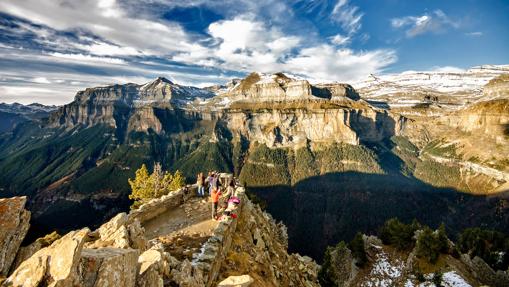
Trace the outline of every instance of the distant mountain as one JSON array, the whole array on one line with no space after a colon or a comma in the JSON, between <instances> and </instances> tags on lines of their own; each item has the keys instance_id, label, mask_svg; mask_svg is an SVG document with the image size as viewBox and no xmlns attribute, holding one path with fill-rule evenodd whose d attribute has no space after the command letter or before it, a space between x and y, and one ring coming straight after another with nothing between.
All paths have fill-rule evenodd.
<instances>
[{"instance_id":1,"label":"distant mountain","mask_svg":"<svg viewBox=\"0 0 509 287\"><path fill-rule=\"evenodd\" d=\"M18 103L8 104L4 103L0 103L0 133L10 131L14 129L17 124L30 120L36 120L44 118L49 116L49 113L57 109L57 106L47 106L36 103L33 103L29 105L23 105Z\"/></svg>"},{"instance_id":2,"label":"distant mountain","mask_svg":"<svg viewBox=\"0 0 509 287\"><path fill-rule=\"evenodd\" d=\"M380 107L387 105L393 108L402 108L411 107L420 104L426 104L433 103L438 104L444 108L455 109L463 107L474 102L497 98L483 93L484 86L491 80L501 75L505 75L509 74L509 65L485 65L471 68L463 72L459 71L457 72L426 72L410 71L398 74L372 75L364 80L352 83L353 87L357 90L362 97Z\"/></svg>"}]
</instances>

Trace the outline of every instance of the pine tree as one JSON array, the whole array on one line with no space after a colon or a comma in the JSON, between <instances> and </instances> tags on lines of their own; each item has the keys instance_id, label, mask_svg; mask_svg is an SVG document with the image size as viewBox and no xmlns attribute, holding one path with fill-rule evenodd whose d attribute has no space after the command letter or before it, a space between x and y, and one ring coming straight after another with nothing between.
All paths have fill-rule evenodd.
<instances>
[{"instance_id":1,"label":"pine tree","mask_svg":"<svg viewBox=\"0 0 509 287\"><path fill-rule=\"evenodd\" d=\"M173 176L170 186L170 190L177 190L181 188L185 185L185 179L182 173L178 170L177 170Z\"/></svg>"},{"instance_id":2,"label":"pine tree","mask_svg":"<svg viewBox=\"0 0 509 287\"><path fill-rule=\"evenodd\" d=\"M128 179L129 184L131 187L132 192L129 196L129 198L138 201L148 198L151 198L151 194L154 189L154 183L152 179L149 175L148 170L145 164L143 164L140 169L136 171L134 179Z\"/></svg>"},{"instance_id":3,"label":"pine tree","mask_svg":"<svg viewBox=\"0 0 509 287\"><path fill-rule=\"evenodd\" d=\"M140 169L136 171L134 179L129 179L128 181L131 187L132 192L129 198L135 200L131 208L135 209L142 205L146 201L153 198L157 198L167 194L172 191L176 191L185 185L185 179L181 172L177 170L174 175L173 175L167 171L163 171L161 164L155 163L153 172L149 175L147 167L143 164Z\"/></svg>"}]
</instances>

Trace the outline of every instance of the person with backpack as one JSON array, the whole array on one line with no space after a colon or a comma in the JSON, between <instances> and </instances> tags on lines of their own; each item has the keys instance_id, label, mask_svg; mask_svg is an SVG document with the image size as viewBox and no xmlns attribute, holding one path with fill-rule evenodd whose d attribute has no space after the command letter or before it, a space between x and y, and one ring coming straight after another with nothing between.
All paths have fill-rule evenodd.
<instances>
[{"instance_id":1,"label":"person with backpack","mask_svg":"<svg viewBox=\"0 0 509 287\"><path fill-rule=\"evenodd\" d=\"M212 189L211 194L212 211L212 218L213 220L217 220L217 212L219 201L221 194L220 190L216 187Z\"/></svg>"}]
</instances>

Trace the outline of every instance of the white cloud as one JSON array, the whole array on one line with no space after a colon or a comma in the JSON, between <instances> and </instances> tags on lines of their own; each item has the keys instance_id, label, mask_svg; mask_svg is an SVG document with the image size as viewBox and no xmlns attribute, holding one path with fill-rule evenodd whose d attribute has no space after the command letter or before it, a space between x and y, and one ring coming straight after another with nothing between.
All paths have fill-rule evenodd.
<instances>
[{"instance_id":1,"label":"white cloud","mask_svg":"<svg viewBox=\"0 0 509 287\"><path fill-rule=\"evenodd\" d=\"M73 60L79 62L89 62L100 63L117 64L119 65L126 64L126 61L122 59L117 58L105 57L98 57L89 55L79 54L67 54L55 52L51 52L53 53L49 53L50 56L69 60Z\"/></svg>"},{"instance_id":2,"label":"white cloud","mask_svg":"<svg viewBox=\"0 0 509 287\"><path fill-rule=\"evenodd\" d=\"M465 35L473 37L478 37L483 36L483 32L477 31L475 32L471 32L465 33Z\"/></svg>"},{"instance_id":3,"label":"white cloud","mask_svg":"<svg viewBox=\"0 0 509 287\"><path fill-rule=\"evenodd\" d=\"M330 42L334 44L340 46L349 44L351 39L349 38L351 37L341 35L340 33L329 38Z\"/></svg>"},{"instance_id":4,"label":"white cloud","mask_svg":"<svg viewBox=\"0 0 509 287\"><path fill-rule=\"evenodd\" d=\"M364 13L360 12L357 6L350 5L349 0L338 0L332 11L331 16L332 20L341 24L342 29L346 31L350 35L356 33L361 27L361 20L364 14Z\"/></svg>"},{"instance_id":5,"label":"white cloud","mask_svg":"<svg viewBox=\"0 0 509 287\"><path fill-rule=\"evenodd\" d=\"M138 56L143 54L143 53L134 48L130 47L123 47L116 45L109 44L104 42L94 41L94 43L89 45L79 44L75 46L92 54L102 56Z\"/></svg>"},{"instance_id":6,"label":"white cloud","mask_svg":"<svg viewBox=\"0 0 509 287\"><path fill-rule=\"evenodd\" d=\"M107 0L98 2L94 0L71 1L50 1L28 0L21 1L13 0L0 1L0 10L18 17L30 20L35 23L42 24L58 30L82 30L89 31L103 39L107 39L119 47L130 47L148 54L162 55L174 51L185 50L192 41L178 23L160 20L144 19L129 15L123 9L116 1ZM39 34L42 39L44 35ZM45 32L42 29L39 33Z\"/></svg>"},{"instance_id":7,"label":"white cloud","mask_svg":"<svg viewBox=\"0 0 509 287\"><path fill-rule=\"evenodd\" d=\"M391 23L392 27L398 29L402 28L406 28L406 36L410 38L426 33L430 32L435 33L443 32L450 27L455 28L459 28L460 23L452 20L441 10L436 10L431 13L426 13L420 16L407 16L399 18L395 18L391 19Z\"/></svg>"},{"instance_id":8,"label":"white cloud","mask_svg":"<svg viewBox=\"0 0 509 287\"><path fill-rule=\"evenodd\" d=\"M42 84L50 84L51 82L45 77L36 77L32 79L32 82Z\"/></svg>"},{"instance_id":9,"label":"white cloud","mask_svg":"<svg viewBox=\"0 0 509 287\"><path fill-rule=\"evenodd\" d=\"M373 51L356 53L350 49L337 49L329 45L324 44L319 46L303 49L296 57L289 60L285 65L285 70L310 77L315 81L354 81L373 73L377 73L382 72L383 68L395 62L398 58L393 50L377 50Z\"/></svg>"}]
</instances>

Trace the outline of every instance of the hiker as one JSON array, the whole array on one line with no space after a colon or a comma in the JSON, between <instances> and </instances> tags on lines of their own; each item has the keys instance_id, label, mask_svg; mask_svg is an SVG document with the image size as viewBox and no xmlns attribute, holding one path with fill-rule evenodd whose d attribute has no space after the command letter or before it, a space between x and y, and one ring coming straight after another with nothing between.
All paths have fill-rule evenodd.
<instances>
[{"instance_id":1,"label":"hiker","mask_svg":"<svg viewBox=\"0 0 509 287\"><path fill-rule=\"evenodd\" d=\"M218 187L217 182L218 184L218 179L217 175L213 172L212 172L209 177L209 195L211 195L213 189Z\"/></svg>"},{"instance_id":2,"label":"hiker","mask_svg":"<svg viewBox=\"0 0 509 287\"><path fill-rule=\"evenodd\" d=\"M205 196L205 180L204 176L202 172L200 172L197 176L198 195L198 196L203 197Z\"/></svg>"},{"instance_id":3,"label":"hiker","mask_svg":"<svg viewBox=\"0 0 509 287\"><path fill-rule=\"evenodd\" d=\"M212 172L209 171L207 176L205 180L206 187L208 191L210 197L211 191L211 186L212 176Z\"/></svg>"},{"instance_id":4,"label":"hiker","mask_svg":"<svg viewBox=\"0 0 509 287\"><path fill-rule=\"evenodd\" d=\"M226 199L227 202L232 196L236 196L235 191L235 183L232 181L230 181L226 189L225 195L227 195L224 197L228 197Z\"/></svg>"},{"instance_id":5,"label":"hiker","mask_svg":"<svg viewBox=\"0 0 509 287\"><path fill-rule=\"evenodd\" d=\"M219 198L221 195L221 194L220 190L216 187L217 188L213 188L211 192L212 211L212 219L215 220L217 219L217 212L219 200Z\"/></svg>"}]
</instances>

